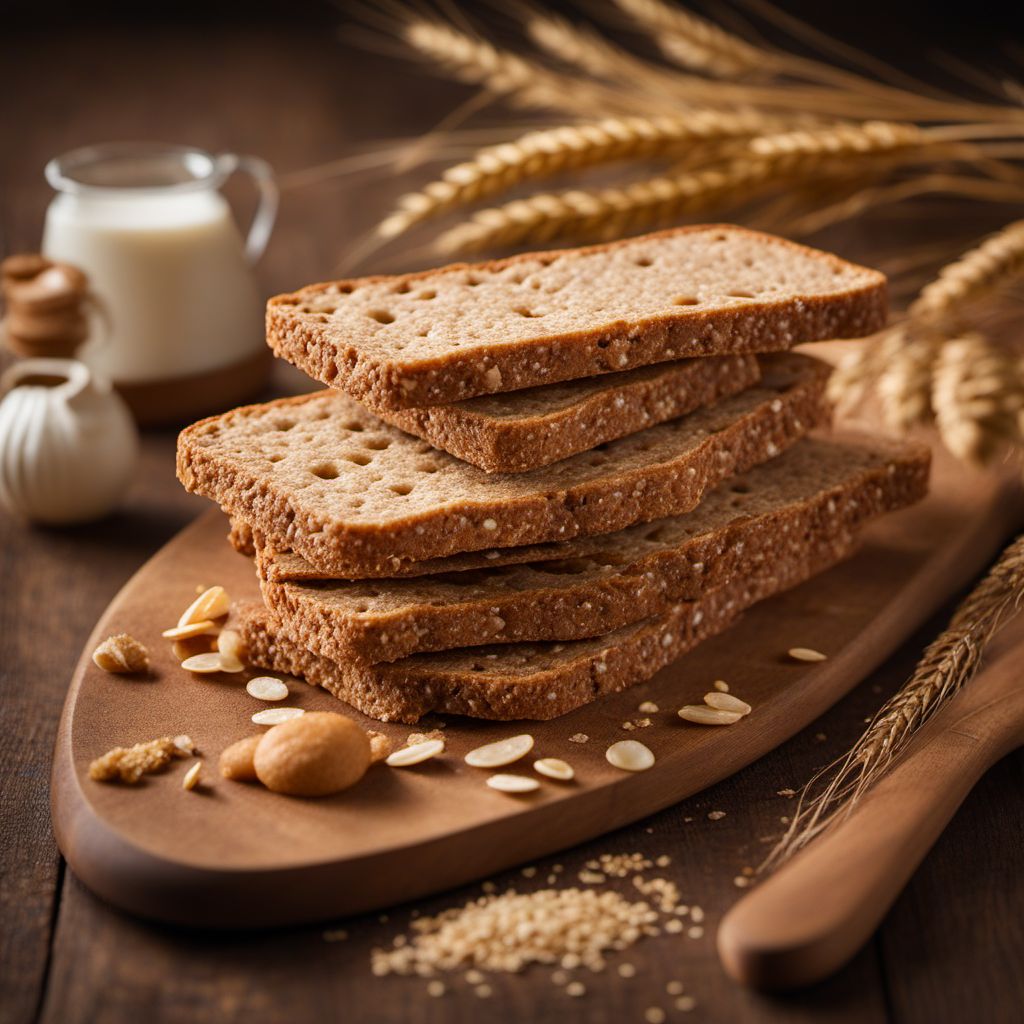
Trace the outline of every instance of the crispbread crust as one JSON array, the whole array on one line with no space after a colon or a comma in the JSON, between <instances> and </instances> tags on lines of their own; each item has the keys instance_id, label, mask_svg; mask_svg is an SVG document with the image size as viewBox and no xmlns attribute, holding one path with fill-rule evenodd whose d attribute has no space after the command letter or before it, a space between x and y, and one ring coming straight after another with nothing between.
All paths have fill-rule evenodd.
<instances>
[{"instance_id":1,"label":"crispbread crust","mask_svg":"<svg viewBox=\"0 0 1024 1024\"><path fill-rule=\"evenodd\" d=\"M628 529L601 538L605 545L558 561L399 580L280 583L261 580L262 597L292 638L316 654L341 663L392 662L411 654L487 644L528 641L568 641L604 634L635 621L663 613L672 602L693 599L733 579L753 578L778 559L801 559L815 536L846 541L870 519L916 502L926 494L930 452L927 446L861 439L837 440L805 439L779 457L719 486L690 514Z\"/></svg>"},{"instance_id":2,"label":"crispbread crust","mask_svg":"<svg viewBox=\"0 0 1024 1024\"><path fill-rule=\"evenodd\" d=\"M267 339L274 352L319 381L342 390L380 410L435 405L689 357L784 350L804 341L867 336L885 326L888 289L884 275L787 240L729 224L677 228L596 246L522 255L475 265L460 264L396 277L374 277L316 284L270 299L267 308ZM592 298L594 276L602 268L621 278L621 288L609 288L611 307ZM720 250L740 248L745 258L734 258L732 289L716 279ZM658 294L643 297L628 254L637 253L636 267L654 267ZM682 249L694 259L679 272ZM653 264L665 252L671 257L655 268ZM437 299L437 289L456 291ZM689 293L705 289L706 298Z\"/></svg>"},{"instance_id":3,"label":"crispbread crust","mask_svg":"<svg viewBox=\"0 0 1024 1024\"><path fill-rule=\"evenodd\" d=\"M315 654L290 637L280 622L264 606L246 605L236 610L250 665L307 679L374 719L412 723L431 712L505 721L520 719L546 720L561 716L604 695L617 692L644 681L704 639L725 630L745 608L821 572L853 552L854 537L815 540L803 559L784 559L760 577L730 582L695 601L679 603L662 615L631 624L602 637L554 644L512 644L416 655L394 663L365 666L335 662Z\"/></svg>"},{"instance_id":4,"label":"crispbread crust","mask_svg":"<svg viewBox=\"0 0 1024 1024\"><path fill-rule=\"evenodd\" d=\"M518 473L545 466L658 423L672 419L755 385L761 377L757 359L752 354L684 360L495 396L484 396L453 404L401 410L373 409L382 419L486 471L494 473Z\"/></svg>"},{"instance_id":5,"label":"crispbread crust","mask_svg":"<svg viewBox=\"0 0 1024 1024\"><path fill-rule=\"evenodd\" d=\"M636 522L680 514L696 506L705 492L723 480L775 456L829 416L824 394L829 367L809 357L787 354L774 357L761 385L678 419L609 443L601 453L583 453L533 473L493 476L429 447L381 421L346 397L330 391L243 408L196 423L181 433L178 445L178 476L187 489L215 500L230 514L244 520L275 550L292 550L327 575L361 577L416 561L464 552L546 542L615 531Z\"/></svg>"}]
</instances>

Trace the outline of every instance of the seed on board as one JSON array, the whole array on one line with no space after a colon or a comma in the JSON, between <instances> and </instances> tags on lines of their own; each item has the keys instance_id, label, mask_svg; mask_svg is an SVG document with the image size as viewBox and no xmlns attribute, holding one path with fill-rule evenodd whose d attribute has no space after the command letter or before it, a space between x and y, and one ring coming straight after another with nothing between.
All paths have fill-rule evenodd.
<instances>
[{"instance_id":1,"label":"seed on board","mask_svg":"<svg viewBox=\"0 0 1024 1024\"><path fill-rule=\"evenodd\" d=\"M644 1017L647 1024L664 1024L666 1017L665 1011L659 1007L650 1007L645 1012Z\"/></svg>"},{"instance_id":2,"label":"seed on board","mask_svg":"<svg viewBox=\"0 0 1024 1024\"><path fill-rule=\"evenodd\" d=\"M465 755L465 762L474 767L488 768L504 766L513 763L521 758L531 750L534 744L534 738L528 734L520 734L476 748Z\"/></svg>"},{"instance_id":3,"label":"seed on board","mask_svg":"<svg viewBox=\"0 0 1024 1024\"><path fill-rule=\"evenodd\" d=\"M723 693L728 693L730 689L729 684L723 680L715 680L713 684L714 689Z\"/></svg>"},{"instance_id":4,"label":"seed on board","mask_svg":"<svg viewBox=\"0 0 1024 1024\"><path fill-rule=\"evenodd\" d=\"M736 713L742 716L749 714L752 709L750 705L731 694L713 691L704 696L704 703L712 708L724 711Z\"/></svg>"},{"instance_id":5,"label":"seed on board","mask_svg":"<svg viewBox=\"0 0 1024 1024\"><path fill-rule=\"evenodd\" d=\"M199 621L215 619L226 616L230 608L230 599L228 593L221 586L214 586L209 588L197 597L181 616L177 624L180 627L187 626Z\"/></svg>"},{"instance_id":6,"label":"seed on board","mask_svg":"<svg viewBox=\"0 0 1024 1024\"><path fill-rule=\"evenodd\" d=\"M182 783L182 788L187 791L193 790L200 784L200 780L202 769L202 763L197 761L187 772L183 778Z\"/></svg>"},{"instance_id":7,"label":"seed on board","mask_svg":"<svg viewBox=\"0 0 1024 1024\"><path fill-rule=\"evenodd\" d=\"M586 987L582 982L574 981L568 984L565 989L566 994L572 997L582 997L586 992Z\"/></svg>"},{"instance_id":8,"label":"seed on board","mask_svg":"<svg viewBox=\"0 0 1024 1024\"><path fill-rule=\"evenodd\" d=\"M678 716L683 720L698 724L719 726L730 725L740 720L743 714L733 711L720 710L706 705L687 705L679 709Z\"/></svg>"},{"instance_id":9,"label":"seed on board","mask_svg":"<svg viewBox=\"0 0 1024 1024\"><path fill-rule=\"evenodd\" d=\"M422 742L410 745L395 751L388 756L385 763L392 767L406 767L416 765L434 757L443 752L445 748L444 740L437 739L431 739Z\"/></svg>"},{"instance_id":10,"label":"seed on board","mask_svg":"<svg viewBox=\"0 0 1024 1024\"><path fill-rule=\"evenodd\" d=\"M285 699L289 696L288 686L281 680L274 677L260 676L249 680L246 685L246 690L249 695L257 699L267 701L279 701Z\"/></svg>"},{"instance_id":11,"label":"seed on board","mask_svg":"<svg viewBox=\"0 0 1024 1024\"><path fill-rule=\"evenodd\" d=\"M574 743L581 744L588 742L589 736L583 733L577 733L569 737L569 741Z\"/></svg>"},{"instance_id":12,"label":"seed on board","mask_svg":"<svg viewBox=\"0 0 1024 1024\"><path fill-rule=\"evenodd\" d=\"M443 996L446 991L446 987L443 981L435 979L428 982L427 987L427 994L435 998Z\"/></svg>"},{"instance_id":13,"label":"seed on board","mask_svg":"<svg viewBox=\"0 0 1024 1024\"><path fill-rule=\"evenodd\" d=\"M624 771L642 771L651 768L655 762L655 757L652 751L639 741L631 740L623 740L612 744L606 751L606 758L611 765Z\"/></svg>"},{"instance_id":14,"label":"seed on board","mask_svg":"<svg viewBox=\"0 0 1024 1024\"><path fill-rule=\"evenodd\" d=\"M788 650L788 656L795 660L805 662L819 662L827 660L827 655L814 649L802 647L793 647Z\"/></svg>"},{"instance_id":15,"label":"seed on board","mask_svg":"<svg viewBox=\"0 0 1024 1024\"><path fill-rule=\"evenodd\" d=\"M304 709L289 707L287 708L271 708L262 710L252 715L251 720L254 724L273 726L305 714Z\"/></svg>"},{"instance_id":16,"label":"seed on board","mask_svg":"<svg viewBox=\"0 0 1024 1024\"><path fill-rule=\"evenodd\" d=\"M485 782L491 788L503 792L517 794L531 792L541 788L538 779L512 774L496 774L491 776Z\"/></svg>"},{"instance_id":17,"label":"seed on board","mask_svg":"<svg viewBox=\"0 0 1024 1024\"><path fill-rule=\"evenodd\" d=\"M559 781L571 781L574 777L574 770L566 761L556 758L543 758L534 762L533 767L540 774Z\"/></svg>"},{"instance_id":18,"label":"seed on board","mask_svg":"<svg viewBox=\"0 0 1024 1024\"><path fill-rule=\"evenodd\" d=\"M640 703L637 709L640 712L644 714L651 714L656 713L660 710L658 705L652 701L648 700Z\"/></svg>"},{"instance_id":19,"label":"seed on board","mask_svg":"<svg viewBox=\"0 0 1024 1024\"><path fill-rule=\"evenodd\" d=\"M239 661L243 661L246 653L245 646L240 633L232 629L225 629L220 632L217 638L217 649L225 658L231 657Z\"/></svg>"},{"instance_id":20,"label":"seed on board","mask_svg":"<svg viewBox=\"0 0 1024 1024\"><path fill-rule=\"evenodd\" d=\"M161 637L172 640L182 640L201 635L216 628L213 619L203 620L183 626L178 626L162 631Z\"/></svg>"},{"instance_id":21,"label":"seed on board","mask_svg":"<svg viewBox=\"0 0 1024 1024\"><path fill-rule=\"evenodd\" d=\"M192 673L201 674L211 674L223 671L221 655L216 651L194 655L186 659L181 663L181 667Z\"/></svg>"},{"instance_id":22,"label":"seed on board","mask_svg":"<svg viewBox=\"0 0 1024 1024\"><path fill-rule=\"evenodd\" d=\"M184 754L191 756L196 752L196 746L191 737L186 734L179 734L173 738L173 743L176 748Z\"/></svg>"},{"instance_id":23,"label":"seed on board","mask_svg":"<svg viewBox=\"0 0 1024 1024\"><path fill-rule=\"evenodd\" d=\"M218 652L218 656L220 660L220 671L232 674L244 671L245 667L244 663L239 659L231 655L227 655Z\"/></svg>"}]
</instances>

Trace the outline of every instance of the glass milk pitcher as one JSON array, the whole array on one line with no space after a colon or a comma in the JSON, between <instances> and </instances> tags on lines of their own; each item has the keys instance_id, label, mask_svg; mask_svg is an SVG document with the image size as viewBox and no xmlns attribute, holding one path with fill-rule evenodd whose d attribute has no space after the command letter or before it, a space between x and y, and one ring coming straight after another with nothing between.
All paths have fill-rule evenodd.
<instances>
[{"instance_id":1,"label":"glass milk pitcher","mask_svg":"<svg viewBox=\"0 0 1024 1024\"><path fill-rule=\"evenodd\" d=\"M262 255L274 223L278 195L270 167L259 158L229 154L215 155L193 148L151 143L114 143L79 149L52 160L45 168L46 179L57 192L47 211L42 250L46 256L78 265L87 273L108 328L80 356L95 371L116 383L132 403L133 389L159 402L159 384L187 393L215 378L237 381L250 365L265 368L264 305L250 267ZM261 198L244 244L219 188L235 170L251 175Z\"/></svg>"}]
</instances>

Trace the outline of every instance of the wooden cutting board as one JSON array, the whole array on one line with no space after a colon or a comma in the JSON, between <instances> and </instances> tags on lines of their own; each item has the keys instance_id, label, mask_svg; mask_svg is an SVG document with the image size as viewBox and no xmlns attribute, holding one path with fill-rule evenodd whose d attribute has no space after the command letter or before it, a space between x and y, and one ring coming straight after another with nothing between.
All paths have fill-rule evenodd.
<instances>
[{"instance_id":1,"label":"wooden cutting board","mask_svg":"<svg viewBox=\"0 0 1024 1024\"><path fill-rule=\"evenodd\" d=\"M887 657L916 627L979 573L1022 520L1021 496L1007 480L965 470L938 453L929 499L872 527L862 550L851 561L748 612L734 628L666 668L650 682L547 723L507 724L449 719L444 757L405 771L376 765L353 790L320 800L295 799L219 778L217 756L228 743L259 730L248 719L263 706L245 693L244 681L258 672L222 677L194 677L180 668L159 631L174 623L201 585L223 584L236 599L257 597L253 564L228 548L225 517L213 511L182 532L138 571L101 616L71 681L55 752L51 806L58 843L73 871L97 894L123 909L163 921L214 927L277 925L323 919L380 908L461 884L567 847L651 814L743 768L806 726ZM504 795L483 785L488 773L465 766L462 755L474 746L525 730L537 738L532 758L552 755L571 761L578 773L574 784L547 783L527 798ZM113 746L187 732L203 753L205 786L188 793L180 785L189 762L182 761L134 786L95 783L87 777L89 762ZM684 703L698 702L717 678L754 706L753 714L727 729L683 723L674 712ZM149 646L154 671L143 680L109 675L94 666L89 655L100 639L128 631ZM613 769L603 757L610 742L640 738L658 758L652 770L634 775ZM293 681L290 705L322 710L349 710L326 693ZM632 733L620 728L646 699L660 705L651 727ZM822 664L795 663L784 654L792 646L810 646L830 655ZM351 712L356 719L402 741L409 732L436 726L428 719L419 727L380 725ZM568 739L579 732L590 738L581 745Z\"/></svg>"}]
</instances>

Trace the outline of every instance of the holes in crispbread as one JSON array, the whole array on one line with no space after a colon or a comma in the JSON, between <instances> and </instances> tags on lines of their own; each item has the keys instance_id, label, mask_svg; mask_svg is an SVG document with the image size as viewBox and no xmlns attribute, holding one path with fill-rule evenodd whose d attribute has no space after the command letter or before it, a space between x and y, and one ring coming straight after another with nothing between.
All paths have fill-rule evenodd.
<instances>
[{"instance_id":1,"label":"holes in crispbread","mask_svg":"<svg viewBox=\"0 0 1024 1024\"><path fill-rule=\"evenodd\" d=\"M351 420L342 424L343 428L344 429L353 433L360 433L365 429L362 423L356 420ZM327 418L326 416L322 418Z\"/></svg>"},{"instance_id":2,"label":"holes in crispbread","mask_svg":"<svg viewBox=\"0 0 1024 1024\"><path fill-rule=\"evenodd\" d=\"M268 456L268 461L273 464L279 463L285 459L285 455L280 453L275 453Z\"/></svg>"},{"instance_id":3,"label":"holes in crispbread","mask_svg":"<svg viewBox=\"0 0 1024 1024\"><path fill-rule=\"evenodd\" d=\"M286 432L292 430L296 424L294 420L284 419L275 422L275 429L282 432Z\"/></svg>"},{"instance_id":4,"label":"holes in crispbread","mask_svg":"<svg viewBox=\"0 0 1024 1024\"><path fill-rule=\"evenodd\" d=\"M730 489L732 493L743 495L751 493L751 488L748 484L738 481L731 484Z\"/></svg>"},{"instance_id":5,"label":"holes in crispbread","mask_svg":"<svg viewBox=\"0 0 1024 1024\"><path fill-rule=\"evenodd\" d=\"M338 478L339 472L337 466L332 463L322 463L310 469L311 474L323 480L333 480Z\"/></svg>"},{"instance_id":6,"label":"holes in crispbread","mask_svg":"<svg viewBox=\"0 0 1024 1024\"><path fill-rule=\"evenodd\" d=\"M391 313L385 310L374 309L369 311L367 315L372 319L384 325L392 324L396 318Z\"/></svg>"},{"instance_id":7,"label":"holes in crispbread","mask_svg":"<svg viewBox=\"0 0 1024 1024\"><path fill-rule=\"evenodd\" d=\"M390 438L379 436L374 436L366 438L362 442L363 446L368 449L374 451L386 450L390 446L392 442Z\"/></svg>"},{"instance_id":8,"label":"holes in crispbread","mask_svg":"<svg viewBox=\"0 0 1024 1024\"><path fill-rule=\"evenodd\" d=\"M524 318L538 318L544 316L543 313L534 311L526 307L514 307L513 311Z\"/></svg>"},{"instance_id":9,"label":"holes in crispbread","mask_svg":"<svg viewBox=\"0 0 1024 1024\"><path fill-rule=\"evenodd\" d=\"M736 290L726 293L728 297L747 299L753 299L756 297L754 293L742 290Z\"/></svg>"},{"instance_id":10,"label":"holes in crispbread","mask_svg":"<svg viewBox=\"0 0 1024 1024\"><path fill-rule=\"evenodd\" d=\"M634 261L636 266L645 268L652 266L654 261L649 256L639 256Z\"/></svg>"},{"instance_id":11,"label":"holes in crispbread","mask_svg":"<svg viewBox=\"0 0 1024 1024\"><path fill-rule=\"evenodd\" d=\"M389 489L398 496L407 496L412 492L414 488L412 484L404 483L397 483L390 486Z\"/></svg>"},{"instance_id":12,"label":"holes in crispbread","mask_svg":"<svg viewBox=\"0 0 1024 1024\"><path fill-rule=\"evenodd\" d=\"M431 300L436 298L436 291L432 289L426 289L413 296L419 300Z\"/></svg>"},{"instance_id":13,"label":"holes in crispbread","mask_svg":"<svg viewBox=\"0 0 1024 1024\"><path fill-rule=\"evenodd\" d=\"M672 299L672 304L679 306L688 306L699 305L701 301L698 297L691 295L681 295Z\"/></svg>"},{"instance_id":14,"label":"holes in crispbread","mask_svg":"<svg viewBox=\"0 0 1024 1024\"><path fill-rule=\"evenodd\" d=\"M437 472L440 470L440 466L436 462L430 461L424 461L416 464L416 470L423 473L432 474Z\"/></svg>"},{"instance_id":15,"label":"holes in crispbread","mask_svg":"<svg viewBox=\"0 0 1024 1024\"><path fill-rule=\"evenodd\" d=\"M364 452L360 452L356 452L346 453L343 457L348 461L359 466L366 466L370 464L372 460L372 457Z\"/></svg>"}]
</instances>

